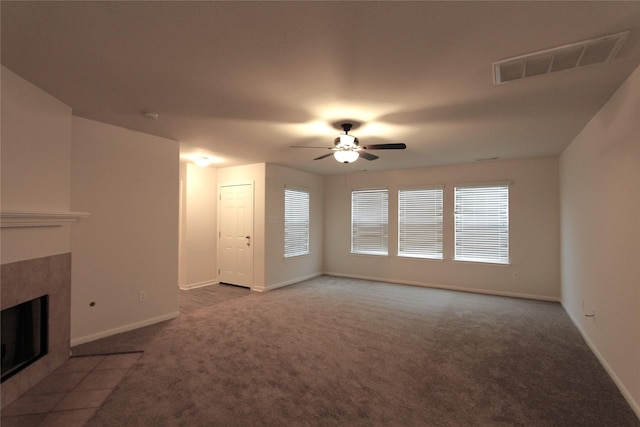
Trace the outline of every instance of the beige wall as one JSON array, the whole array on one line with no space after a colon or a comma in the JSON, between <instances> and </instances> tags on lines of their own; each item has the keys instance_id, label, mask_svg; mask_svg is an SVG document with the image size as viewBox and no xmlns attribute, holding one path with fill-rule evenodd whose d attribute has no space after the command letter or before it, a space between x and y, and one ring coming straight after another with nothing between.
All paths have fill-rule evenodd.
<instances>
[{"instance_id":1,"label":"beige wall","mask_svg":"<svg viewBox=\"0 0 640 427\"><path fill-rule=\"evenodd\" d=\"M640 228L638 224L640 207L640 67L632 74L564 152L560 159L562 242L562 297L563 305L640 417ZM595 312L593 319L584 316Z\"/></svg>"},{"instance_id":2,"label":"beige wall","mask_svg":"<svg viewBox=\"0 0 640 427\"><path fill-rule=\"evenodd\" d=\"M266 275L266 289L272 289L322 274L323 217L323 177L312 174L273 164L266 164L266 244L268 249L265 254ZM284 258L284 189L286 185L308 190L310 194L310 254L296 257Z\"/></svg>"},{"instance_id":3,"label":"beige wall","mask_svg":"<svg viewBox=\"0 0 640 427\"><path fill-rule=\"evenodd\" d=\"M157 321L177 315L178 183L178 143L171 141L73 117L70 108L2 66L2 116L1 201L3 210L50 212L86 211L92 215L69 226L26 228L3 228L0 233L2 264L64 253L73 252L72 325L72 343L78 343ZM138 290L147 290L148 303L138 303ZM91 300L96 302L95 307L88 307Z\"/></svg>"},{"instance_id":4,"label":"beige wall","mask_svg":"<svg viewBox=\"0 0 640 427\"><path fill-rule=\"evenodd\" d=\"M71 109L53 97L42 91L3 66L0 71L1 75L1 123L0 206L2 210L36 211L43 212L66 212L70 210L70 166L71 134ZM2 229L0 235L2 264L6 263L70 252L70 226L36 228Z\"/></svg>"},{"instance_id":5,"label":"beige wall","mask_svg":"<svg viewBox=\"0 0 640 427\"><path fill-rule=\"evenodd\" d=\"M210 216L217 197L211 203L201 200L189 208L190 195L201 197L201 191L205 192L206 200L210 185L217 182L217 187L228 185L247 184L254 184L253 265L253 291L264 291L293 283L321 274L322 244L323 187L322 177L273 164L257 164L217 169L214 177L211 169L203 171L191 164L182 166L187 209L183 211L183 226L188 230L191 226L189 215L198 217L198 226L193 228L195 234L206 229L206 235L194 236L188 231L182 233L188 241L199 241L199 259L189 260L190 254L194 251L187 250L181 255L182 263L187 266L185 274L189 275L191 270L217 269L216 253L210 245L217 243L217 222L207 224L207 220L217 217L217 212ZM283 252L284 188L285 184L309 189L311 194L311 254L306 256L284 259ZM209 232L213 230L213 239L208 240ZM183 243L181 247L186 248L187 243Z\"/></svg>"},{"instance_id":6,"label":"beige wall","mask_svg":"<svg viewBox=\"0 0 640 427\"><path fill-rule=\"evenodd\" d=\"M70 211L70 183L71 109L2 66L0 70L1 84L1 123L0 206L3 211L26 211L46 213L62 213ZM49 294L49 349L47 354L2 384L2 408L56 369L69 358L69 316L71 248L70 225L31 228L0 228L2 278L0 284L2 291L1 304L4 309L45 294Z\"/></svg>"},{"instance_id":7,"label":"beige wall","mask_svg":"<svg viewBox=\"0 0 640 427\"><path fill-rule=\"evenodd\" d=\"M324 239L324 270L330 274L358 277L412 284L557 300L560 295L558 162L556 158L539 158L529 160L503 161L418 169L330 176L325 177ZM510 266L453 261L453 188L455 184L491 182L512 181L510 189ZM444 185L444 260L431 260L397 257L397 188L414 187L421 185ZM350 197L352 189L385 188L390 189L389 206L389 256L371 256L350 254Z\"/></svg>"},{"instance_id":8,"label":"beige wall","mask_svg":"<svg viewBox=\"0 0 640 427\"><path fill-rule=\"evenodd\" d=\"M218 283L217 266L217 176L215 168L205 167L200 167L194 164L182 162L181 167L181 227L180 250L180 287L186 289Z\"/></svg>"},{"instance_id":9,"label":"beige wall","mask_svg":"<svg viewBox=\"0 0 640 427\"><path fill-rule=\"evenodd\" d=\"M81 343L177 316L179 180L179 148L177 142L85 119L74 117L72 139L72 210L90 212L90 216L76 224L72 231L72 247L73 251L71 333L72 344ZM147 302L139 302L139 291L147 292Z\"/></svg>"},{"instance_id":10,"label":"beige wall","mask_svg":"<svg viewBox=\"0 0 640 427\"><path fill-rule=\"evenodd\" d=\"M177 316L179 180L184 181L184 191L194 194L210 182L215 186L252 182L255 188L254 225L254 285L257 290L267 290L323 271L341 275L486 292L554 299L560 296L560 257L562 268L562 303L640 417L640 337L637 326L640 322L640 229L638 225L640 172L639 113L640 73L638 69L593 119L560 158L547 158L320 177L273 165L260 164L213 170L178 173L178 143L71 116L71 109L2 66L1 129L1 206L3 210L63 211L87 211L92 215L71 226L0 230L2 264L73 251L72 341L78 343ZM390 207L394 214L396 188L432 184L445 185L445 259L441 261L420 260L395 257L396 241L390 238L390 257L349 255L350 190L383 186L391 190ZM511 180L511 266L452 262L452 196L455 183ZM281 191L285 183L312 189L312 256L287 261L280 256L282 217ZM209 279L211 266L196 262L192 270L181 270L180 284ZM214 208L209 198L194 211L199 224ZM194 250L212 254L211 241L195 238ZM397 232L396 216L390 214L390 237ZM148 303L138 303L138 291L147 291ZM213 218L205 234L218 227ZM596 318L585 318L595 310Z\"/></svg>"}]
</instances>

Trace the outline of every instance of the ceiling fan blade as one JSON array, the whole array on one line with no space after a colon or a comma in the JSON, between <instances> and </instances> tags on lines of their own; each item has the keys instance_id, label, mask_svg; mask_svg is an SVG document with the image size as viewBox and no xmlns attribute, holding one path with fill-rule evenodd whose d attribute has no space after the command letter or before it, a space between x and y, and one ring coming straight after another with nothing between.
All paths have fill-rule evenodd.
<instances>
[{"instance_id":1,"label":"ceiling fan blade","mask_svg":"<svg viewBox=\"0 0 640 427\"><path fill-rule=\"evenodd\" d=\"M358 155L362 158L370 161L378 159L379 157L377 156L366 152L360 151Z\"/></svg>"},{"instance_id":2,"label":"ceiling fan blade","mask_svg":"<svg viewBox=\"0 0 640 427\"><path fill-rule=\"evenodd\" d=\"M333 155L333 153L328 153L330 154L326 154L313 159L314 160L319 160Z\"/></svg>"},{"instance_id":3,"label":"ceiling fan blade","mask_svg":"<svg viewBox=\"0 0 640 427\"><path fill-rule=\"evenodd\" d=\"M374 144L363 147L364 149L371 150L395 149L406 149L406 144L402 143L388 143L386 144Z\"/></svg>"},{"instance_id":4,"label":"ceiling fan blade","mask_svg":"<svg viewBox=\"0 0 640 427\"><path fill-rule=\"evenodd\" d=\"M333 147L329 147L323 146L322 147L318 146L305 146L293 145L288 147L293 148L307 148L324 149L333 149Z\"/></svg>"}]
</instances>

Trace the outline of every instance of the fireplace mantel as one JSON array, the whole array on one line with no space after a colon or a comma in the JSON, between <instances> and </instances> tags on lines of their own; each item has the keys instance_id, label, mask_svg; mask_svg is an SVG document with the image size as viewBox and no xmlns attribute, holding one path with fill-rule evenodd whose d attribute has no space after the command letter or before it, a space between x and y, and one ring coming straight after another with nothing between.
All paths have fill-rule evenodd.
<instances>
[{"instance_id":1,"label":"fireplace mantel","mask_svg":"<svg viewBox=\"0 0 640 427\"><path fill-rule=\"evenodd\" d=\"M90 215L86 212L61 212L25 211L3 210L0 213L0 228L38 227L51 227L67 225L80 219Z\"/></svg>"}]
</instances>

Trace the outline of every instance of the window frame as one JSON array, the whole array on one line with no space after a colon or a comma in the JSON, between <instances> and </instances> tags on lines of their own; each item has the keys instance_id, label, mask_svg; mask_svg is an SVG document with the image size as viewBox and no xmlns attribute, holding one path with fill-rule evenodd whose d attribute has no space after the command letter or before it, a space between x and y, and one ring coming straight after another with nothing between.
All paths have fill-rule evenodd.
<instances>
[{"instance_id":1,"label":"window frame","mask_svg":"<svg viewBox=\"0 0 640 427\"><path fill-rule=\"evenodd\" d=\"M284 219L283 223L284 245L284 258L287 259L310 254L310 217L311 195L308 189L286 186L284 187ZM302 214L294 217L291 215L297 212L288 210L288 201L295 201L295 205L292 209L296 206L303 205Z\"/></svg>"},{"instance_id":2,"label":"window frame","mask_svg":"<svg viewBox=\"0 0 640 427\"><path fill-rule=\"evenodd\" d=\"M351 245L350 254L367 255L389 256L389 188L376 188L374 189L362 189L352 190L351 195L351 230L350 237ZM379 210L372 210L378 201L382 203Z\"/></svg>"},{"instance_id":3,"label":"window frame","mask_svg":"<svg viewBox=\"0 0 640 427\"><path fill-rule=\"evenodd\" d=\"M485 263L489 264L510 265L510 259L510 182L497 182L499 183L461 184L454 186L454 204L453 208L454 222L454 261ZM466 245L460 240L469 242ZM496 207L495 203L499 203Z\"/></svg>"},{"instance_id":4,"label":"window frame","mask_svg":"<svg viewBox=\"0 0 640 427\"><path fill-rule=\"evenodd\" d=\"M398 223L397 232L398 236L397 247L397 257L439 260L444 260L444 185L438 186L432 186L405 188L398 188L397 193L397 207ZM419 237L410 238L404 237L418 233ZM406 221L410 216L414 221ZM407 200L402 199L407 194Z\"/></svg>"}]
</instances>

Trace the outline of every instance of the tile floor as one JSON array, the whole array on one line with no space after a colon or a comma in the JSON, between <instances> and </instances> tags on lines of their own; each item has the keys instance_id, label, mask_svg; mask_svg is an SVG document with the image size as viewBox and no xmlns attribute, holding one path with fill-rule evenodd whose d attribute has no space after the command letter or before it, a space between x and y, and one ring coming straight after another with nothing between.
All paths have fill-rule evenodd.
<instances>
[{"instance_id":1,"label":"tile floor","mask_svg":"<svg viewBox=\"0 0 640 427\"><path fill-rule=\"evenodd\" d=\"M142 354L141 352L120 354L78 357L72 357L59 368L2 410L1 423L2 427L28 427L32 426L49 427L61 426L68 427L81 427L89 420Z\"/></svg>"}]
</instances>

